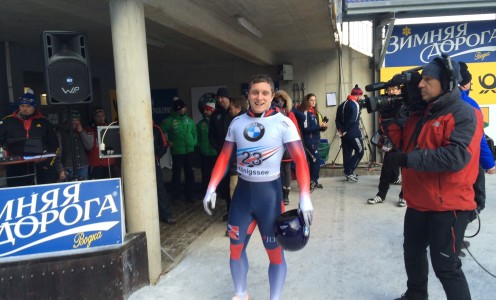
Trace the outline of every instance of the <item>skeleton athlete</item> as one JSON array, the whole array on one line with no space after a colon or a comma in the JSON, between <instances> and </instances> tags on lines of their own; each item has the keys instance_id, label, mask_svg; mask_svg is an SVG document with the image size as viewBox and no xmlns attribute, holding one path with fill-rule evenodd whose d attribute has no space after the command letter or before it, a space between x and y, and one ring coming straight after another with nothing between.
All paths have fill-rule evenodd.
<instances>
[{"instance_id":1,"label":"skeleton athlete","mask_svg":"<svg viewBox=\"0 0 496 300\"><path fill-rule=\"evenodd\" d=\"M221 179L226 173L232 151L236 151L238 182L233 197L228 217L228 229L230 240L230 267L236 295L233 299L249 299L246 284L246 279L248 271L248 261L246 251L251 235L257 225L270 261L269 268L270 299L280 299L285 280L287 268L282 248L277 244L274 234L275 219L283 212L282 189L280 178L280 167L283 154L286 146L296 166L296 173L300 191L299 206L307 226L311 225L313 208L310 198L310 183L308 166L303 148L296 127L291 120L274 109L270 108L274 93L274 85L272 79L266 75L257 75L250 83L248 94L250 109L247 113L237 117L231 122L224 145L213 170L211 179L204 200L204 207L207 213L211 214L210 209L215 207L215 191Z\"/></svg>"}]
</instances>

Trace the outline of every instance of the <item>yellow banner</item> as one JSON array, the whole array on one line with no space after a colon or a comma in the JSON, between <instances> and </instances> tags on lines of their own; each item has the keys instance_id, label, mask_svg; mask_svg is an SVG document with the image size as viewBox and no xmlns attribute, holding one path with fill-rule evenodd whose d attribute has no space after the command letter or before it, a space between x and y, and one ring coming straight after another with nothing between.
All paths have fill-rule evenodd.
<instances>
[{"instance_id":1,"label":"yellow banner","mask_svg":"<svg viewBox=\"0 0 496 300\"><path fill-rule=\"evenodd\" d=\"M485 63L473 63L467 64L469 70L472 75L472 88L469 95L480 105L489 105L496 104L496 62L487 62ZM416 66L408 66L404 67L400 67L382 68L380 74L380 80L386 82L390 80L394 75L415 67Z\"/></svg>"},{"instance_id":2,"label":"yellow banner","mask_svg":"<svg viewBox=\"0 0 496 300\"><path fill-rule=\"evenodd\" d=\"M472 87L469 95L481 106L484 122L484 127L488 127L490 124L490 108L487 106L496 104L496 62L487 62L483 63L473 63L467 64L469 70L472 75ZM406 66L404 67L398 67L382 68L380 74L380 81L386 82L390 80L394 75L417 66Z\"/></svg>"}]
</instances>

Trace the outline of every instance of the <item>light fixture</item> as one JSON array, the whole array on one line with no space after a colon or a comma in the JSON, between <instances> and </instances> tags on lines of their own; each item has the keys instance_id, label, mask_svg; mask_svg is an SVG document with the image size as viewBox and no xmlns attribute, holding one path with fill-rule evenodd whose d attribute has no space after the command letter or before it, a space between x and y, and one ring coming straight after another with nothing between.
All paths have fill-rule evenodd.
<instances>
[{"instance_id":1,"label":"light fixture","mask_svg":"<svg viewBox=\"0 0 496 300\"><path fill-rule=\"evenodd\" d=\"M236 15L236 20L237 18L238 23L251 33L261 39L263 38L263 33L256 27L243 16L244 15L238 14L240 15Z\"/></svg>"},{"instance_id":2,"label":"light fixture","mask_svg":"<svg viewBox=\"0 0 496 300\"><path fill-rule=\"evenodd\" d=\"M40 95L40 104L43 105L48 105L47 100L47 94L44 93Z\"/></svg>"},{"instance_id":3,"label":"light fixture","mask_svg":"<svg viewBox=\"0 0 496 300\"><path fill-rule=\"evenodd\" d=\"M166 47L165 46L165 43L164 43L160 41L149 38L146 38L146 40L147 44L162 48Z\"/></svg>"}]
</instances>

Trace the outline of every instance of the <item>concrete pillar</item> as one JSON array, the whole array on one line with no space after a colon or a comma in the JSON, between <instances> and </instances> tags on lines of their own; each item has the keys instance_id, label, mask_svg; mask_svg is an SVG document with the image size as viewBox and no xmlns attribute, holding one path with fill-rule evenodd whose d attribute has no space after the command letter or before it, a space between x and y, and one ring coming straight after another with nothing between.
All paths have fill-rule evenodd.
<instances>
[{"instance_id":1,"label":"concrete pillar","mask_svg":"<svg viewBox=\"0 0 496 300\"><path fill-rule=\"evenodd\" d=\"M154 159L151 100L143 2L139 0L109 0L117 95L117 101L122 151L122 173L126 214L127 232L146 232L148 251L149 273L150 281L155 284L162 271L161 266L161 253L158 215L157 194Z\"/></svg>"}]
</instances>

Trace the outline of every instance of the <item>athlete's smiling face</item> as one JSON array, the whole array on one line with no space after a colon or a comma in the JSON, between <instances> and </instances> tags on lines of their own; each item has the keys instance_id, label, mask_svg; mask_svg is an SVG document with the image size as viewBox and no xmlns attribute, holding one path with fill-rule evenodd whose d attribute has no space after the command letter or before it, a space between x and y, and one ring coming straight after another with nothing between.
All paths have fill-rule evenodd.
<instances>
[{"instance_id":1,"label":"athlete's smiling face","mask_svg":"<svg viewBox=\"0 0 496 300\"><path fill-rule=\"evenodd\" d=\"M274 96L274 92L273 92L269 83L265 82L258 83L253 83L249 91L248 97L250 105L250 109L253 113L258 114L262 113L268 109L269 109Z\"/></svg>"}]
</instances>

